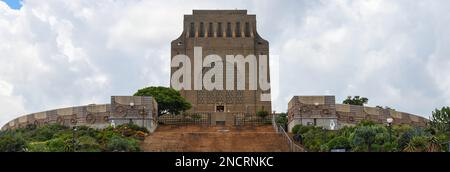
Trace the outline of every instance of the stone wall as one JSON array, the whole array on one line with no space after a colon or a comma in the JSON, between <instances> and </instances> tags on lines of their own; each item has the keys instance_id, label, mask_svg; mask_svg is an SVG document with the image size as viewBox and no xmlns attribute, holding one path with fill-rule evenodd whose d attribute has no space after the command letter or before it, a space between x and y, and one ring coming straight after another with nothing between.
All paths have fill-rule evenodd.
<instances>
[{"instance_id":1,"label":"stone wall","mask_svg":"<svg viewBox=\"0 0 450 172\"><path fill-rule=\"evenodd\" d=\"M392 109L387 109L370 107L341 104L335 104L335 96L294 96L288 104L288 124L289 132L296 124L309 125L313 125L320 126L327 129L331 129L330 124L335 122L335 129L338 129L344 126L357 124L363 120L368 120L382 124L386 124L386 118L393 118L394 120L393 124L408 124L414 126L420 126L422 127L427 125L428 120L422 117L404 112L399 112Z\"/></svg>"},{"instance_id":2,"label":"stone wall","mask_svg":"<svg viewBox=\"0 0 450 172\"><path fill-rule=\"evenodd\" d=\"M70 127L77 126L86 126L94 128L104 128L110 125L113 119L121 118L116 121L119 122L124 119L132 119L135 124L143 126L153 130L157 123L157 102L151 97L123 96L112 96L112 104L102 104L98 105L94 104L83 106L71 107L52 110L24 115L9 122L2 127L3 130L23 128L30 124L38 126L55 123ZM139 113L138 109L145 109L144 114ZM133 107L129 104L133 101Z\"/></svg>"},{"instance_id":3,"label":"stone wall","mask_svg":"<svg viewBox=\"0 0 450 172\"><path fill-rule=\"evenodd\" d=\"M223 82L223 88L226 88L224 78L235 77L239 75L244 75L248 80L249 72L248 67L244 73L239 73L235 69L233 76L226 70L227 66L234 65L225 62L226 55L242 55L245 57L249 55L269 55L269 42L258 35L255 15L249 15L246 10L194 10L192 15L184 15L184 28L182 34L176 39L171 42L171 57L173 58L178 55L187 55L191 63L191 80L194 80L194 47L202 47L202 58L212 54L219 55L223 60L223 68L224 70L222 75L215 76L215 80L219 82ZM246 90L229 90L216 90L212 91L204 90L193 90L195 82L191 82L191 90L184 89L180 90L181 95L187 99L193 106L189 111L194 113L203 112L207 113L212 112L216 112L218 106L224 107L224 112L241 113L255 113L261 110L271 112L271 101L262 101L260 96L263 91L260 89L254 90L250 90L246 81ZM171 67L171 77L180 67ZM208 68L204 68L204 75ZM269 81L271 76L267 74ZM264 92L270 94L270 90Z\"/></svg>"}]
</instances>

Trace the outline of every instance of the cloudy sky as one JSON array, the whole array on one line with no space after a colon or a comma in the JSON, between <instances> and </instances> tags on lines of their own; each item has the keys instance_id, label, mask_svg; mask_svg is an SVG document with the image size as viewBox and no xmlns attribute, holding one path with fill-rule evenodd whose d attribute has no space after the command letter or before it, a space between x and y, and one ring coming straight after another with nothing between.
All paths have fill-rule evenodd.
<instances>
[{"instance_id":1,"label":"cloudy sky","mask_svg":"<svg viewBox=\"0 0 450 172\"><path fill-rule=\"evenodd\" d=\"M96 103L108 103L111 95L131 95L139 88L152 85L169 86L170 41L178 37L182 31L183 14L191 14L193 9L246 9L257 16L259 33L270 42L271 57L281 66L275 76L279 81L272 101L276 111L286 111L289 99L294 95L335 95L338 103L348 95L359 95L368 97L370 106L382 105L428 117L434 108L450 105L450 0L331 0L241 0L206 1L194 0L73 0L69 1L53 0L24 0L21 5L0 1L0 125L23 114L63 107Z\"/></svg>"}]
</instances>

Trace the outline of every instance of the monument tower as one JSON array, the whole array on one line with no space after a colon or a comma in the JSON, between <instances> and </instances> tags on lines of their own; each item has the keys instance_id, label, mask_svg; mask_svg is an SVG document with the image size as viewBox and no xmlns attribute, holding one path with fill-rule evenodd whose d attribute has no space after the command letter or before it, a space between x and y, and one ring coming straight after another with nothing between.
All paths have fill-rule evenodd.
<instances>
[{"instance_id":1,"label":"monument tower","mask_svg":"<svg viewBox=\"0 0 450 172\"><path fill-rule=\"evenodd\" d=\"M270 82L269 65L268 57L269 53L269 43L258 35L256 27L256 16L247 14L247 10L193 10L193 15L184 15L184 28L180 37L171 42L171 55L172 59L176 56L182 54L189 57L191 68L184 68L189 71L192 80L190 89L180 89L181 95L187 99L192 105L191 112L214 112L237 113L249 113L254 114L262 110L271 112L270 89L262 90L258 81L257 89L250 89L249 85L253 69L259 70L261 63L267 66L267 72L263 73L258 71L256 77L263 75L267 75L267 81ZM208 90L203 87L196 90L194 82L195 68L194 47L201 47L201 58L205 59L209 55L214 54L222 57L223 68L223 72L213 77L213 81L223 84L223 90ZM257 62L255 68L250 67L251 63L245 62L245 70L238 71L237 63L230 63L226 61L226 55L241 55L245 58L249 55L254 55ZM226 89L226 79L230 77L234 77L234 90ZM236 89L239 82L237 78L245 76L245 89L241 90ZM202 67L201 72L203 76L217 63L213 63L210 67ZM171 79L174 74L181 67L171 67ZM260 61L259 56L267 56L267 60ZM268 98L262 99L262 94L270 95Z\"/></svg>"}]
</instances>

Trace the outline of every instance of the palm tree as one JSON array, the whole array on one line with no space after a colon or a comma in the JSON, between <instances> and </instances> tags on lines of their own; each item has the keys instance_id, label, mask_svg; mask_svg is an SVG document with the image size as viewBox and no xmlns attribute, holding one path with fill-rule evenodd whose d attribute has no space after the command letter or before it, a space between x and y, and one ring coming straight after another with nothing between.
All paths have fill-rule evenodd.
<instances>
[{"instance_id":1,"label":"palm tree","mask_svg":"<svg viewBox=\"0 0 450 172\"><path fill-rule=\"evenodd\" d=\"M427 150L428 146L428 141L427 137L423 136L413 136L409 142L404 149L405 152L425 152Z\"/></svg>"},{"instance_id":2,"label":"palm tree","mask_svg":"<svg viewBox=\"0 0 450 172\"><path fill-rule=\"evenodd\" d=\"M429 142L427 151L430 152L439 152L441 149L441 144L439 140L436 136L432 136L430 137L428 142Z\"/></svg>"}]
</instances>

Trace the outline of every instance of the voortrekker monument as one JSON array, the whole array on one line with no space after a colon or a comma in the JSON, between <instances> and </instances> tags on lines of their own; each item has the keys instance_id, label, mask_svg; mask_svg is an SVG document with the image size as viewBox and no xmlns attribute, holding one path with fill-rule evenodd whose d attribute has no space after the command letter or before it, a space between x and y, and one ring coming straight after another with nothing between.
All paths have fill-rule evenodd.
<instances>
[{"instance_id":1,"label":"voortrekker monument","mask_svg":"<svg viewBox=\"0 0 450 172\"><path fill-rule=\"evenodd\" d=\"M247 14L247 10L193 10L193 15L184 15L184 29L180 37L171 42L171 55L172 59L171 70L171 87L180 90L182 96L186 98L192 105L190 112L197 113L213 113L213 119L224 119L216 121L219 123L223 122L234 114L242 113L249 114L255 114L260 111L271 112L269 65L268 54L269 56L269 43L260 36L257 31L256 16Z\"/></svg>"}]
</instances>

